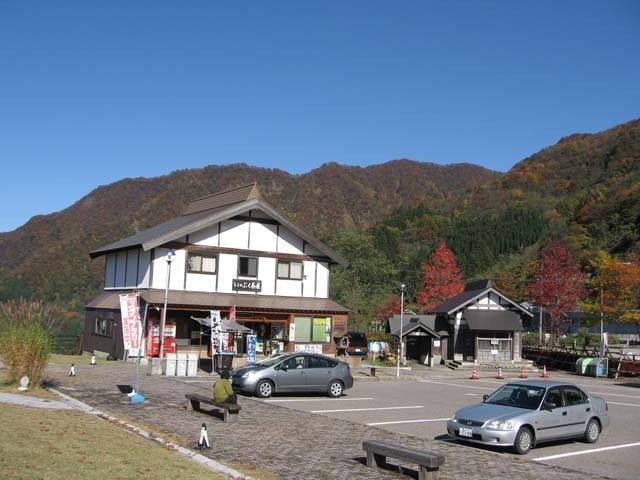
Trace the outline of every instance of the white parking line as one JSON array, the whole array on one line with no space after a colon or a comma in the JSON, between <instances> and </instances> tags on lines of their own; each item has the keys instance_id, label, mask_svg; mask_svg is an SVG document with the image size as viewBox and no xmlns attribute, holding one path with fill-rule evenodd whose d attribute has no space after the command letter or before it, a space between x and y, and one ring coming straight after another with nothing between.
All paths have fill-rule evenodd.
<instances>
[{"instance_id":1,"label":"white parking line","mask_svg":"<svg viewBox=\"0 0 640 480\"><path fill-rule=\"evenodd\" d=\"M419 380L423 383L452 386L463 388L477 389L488 390L494 390L494 388L477 386L465 384L458 384L443 382L438 382L427 380Z\"/></svg>"},{"instance_id":2,"label":"white parking line","mask_svg":"<svg viewBox=\"0 0 640 480\"><path fill-rule=\"evenodd\" d=\"M326 413L347 412L367 411L388 410L409 409L413 409L424 408L424 406L401 406L399 407L389 407L367 408L345 409L319 410L311 411L311 413Z\"/></svg>"},{"instance_id":3,"label":"white parking line","mask_svg":"<svg viewBox=\"0 0 640 480\"><path fill-rule=\"evenodd\" d=\"M640 442L633 443L620 445L587 450L576 452L555 455L544 457L533 458L532 460L540 462L550 460L567 457L599 452L612 450L617 449L633 447L640 446Z\"/></svg>"},{"instance_id":4,"label":"white parking line","mask_svg":"<svg viewBox=\"0 0 640 480\"><path fill-rule=\"evenodd\" d=\"M640 399L640 395L628 395L605 392L587 390L591 393L598 395L606 396L611 397L615 396L616 397L622 397L629 398Z\"/></svg>"},{"instance_id":5,"label":"white parking line","mask_svg":"<svg viewBox=\"0 0 640 480\"><path fill-rule=\"evenodd\" d=\"M307 402L330 401L334 402L339 401L339 402L348 401L373 400L373 397L367 397L353 398L339 398L333 399L325 398L303 399L274 399L274 398L267 400L262 401L268 403L295 402Z\"/></svg>"},{"instance_id":6,"label":"white parking line","mask_svg":"<svg viewBox=\"0 0 640 480\"><path fill-rule=\"evenodd\" d=\"M380 422L368 423L365 425L370 426L389 425L393 424L416 423L433 422L448 421L450 417L446 417L448 418L428 419L414 420L398 421Z\"/></svg>"},{"instance_id":7,"label":"white parking line","mask_svg":"<svg viewBox=\"0 0 640 480\"><path fill-rule=\"evenodd\" d=\"M640 407L640 405L638 404L632 404L616 402L607 401L608 404L611 405L616 405L629 406Z\"/></svg>"}]
</instances>

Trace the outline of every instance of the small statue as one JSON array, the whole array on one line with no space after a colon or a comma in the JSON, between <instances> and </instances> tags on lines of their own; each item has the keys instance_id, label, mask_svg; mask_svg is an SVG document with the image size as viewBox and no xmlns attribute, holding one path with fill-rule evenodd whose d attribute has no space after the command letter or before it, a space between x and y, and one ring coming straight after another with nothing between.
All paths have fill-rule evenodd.
<instances>
[{"instance_id":1,"label":"small statue","mask_svg":"<svg viewBox=\"0 0 640 480\"><path fill-rule=\"evenodd\" d=\"M26 391L28 388L30 380L28 376L24 375L20 380L20 385L18 388L18 390L22 391Z\"/></svg>"}]
</instances>

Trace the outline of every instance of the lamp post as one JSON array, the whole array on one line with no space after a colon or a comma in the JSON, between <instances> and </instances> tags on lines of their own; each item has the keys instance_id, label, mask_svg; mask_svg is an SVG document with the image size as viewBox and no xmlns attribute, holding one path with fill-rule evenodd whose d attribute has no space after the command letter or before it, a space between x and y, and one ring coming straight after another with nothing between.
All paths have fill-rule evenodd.
<instances>
[{"instance_id":1,"label":"lamp post","mask_svg":"<svg viewBox=\"0 0 640 480\"><path fill-rule=\"evenodd\" d=\"M601 284L600 289L600 357L604 357L604 351L603 318L603 288Z\"/></svg>"},{"instance_id":2,"label":"lamp post","mask_svg":"<svg viewBox=\"0 0 640 480\"><path fill-rule=\"evenodd\" d=\"M399 287L401 294L401 301L400 322L399 351L398 355L397 364L397 369L396 376L399 377L400 373L400 363L402 359L403 351L403 323L404 301L404 293L406 290L406 286L404 283L400 283Z\"/></svg>"},{"instance_id":3,"label":"lamp post","mask_svg":"<svg viewBox=\"0 0 640 480\"><path fill-rule=\"evenodd\" d=\"M165 328L169 286L170 282L171 264L175 256L174 250L170 249L167 253L165 258L167 265L166 285L164 299L164 307L162 313L161 319L160 334L160 343L159 356L160 366L161 372L163 369L164 345L164 332Z\"/></svg>"}]
</instances>

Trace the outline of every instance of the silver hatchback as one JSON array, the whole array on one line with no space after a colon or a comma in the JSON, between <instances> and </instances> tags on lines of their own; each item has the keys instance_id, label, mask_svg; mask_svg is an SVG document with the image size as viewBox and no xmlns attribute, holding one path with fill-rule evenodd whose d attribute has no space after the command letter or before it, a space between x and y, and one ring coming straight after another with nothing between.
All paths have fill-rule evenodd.
<instances>
[{"instance_id":1,"label":"silver hatchback","mask_svg":"<svg viewBox=\"0 0 640 480\"><path fill-rule=\"evenodd\" d=\"M489 396L485 396L483 403L470 406L457 411L447 423L448 434L454 439L488 445L513 447L518 454L525 454L538 443L573 438L580 438L589 443L596 443L603 429L609 425L608 406L604 399L587 393L575 385L560 382L541 380L522 381L505 384Z\"/></svg>"},{"instance_id":2,"label":"silver hatchback","mask_svg":"<svg viewBox=\"0 0 640 480\"><path fill-rule=\"evenodd\" d=\"M277 392L321 392L333 397L340 397L345 390L353 387L353 378L347 363L323 355L307 353L279 353L271 356L256 364L235 369L232 373L232 384L235 391L253 394L265 398Z\"/></svg>"}]
</instances>

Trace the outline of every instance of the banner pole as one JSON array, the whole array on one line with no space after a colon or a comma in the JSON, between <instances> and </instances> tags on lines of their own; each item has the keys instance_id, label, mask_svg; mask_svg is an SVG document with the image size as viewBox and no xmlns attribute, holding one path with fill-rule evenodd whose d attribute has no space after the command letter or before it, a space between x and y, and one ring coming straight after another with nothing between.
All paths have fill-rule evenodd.
<instances>
[{"instance_id":1,"label":"banner pole","mask_svg":"<svg viewBox=\"0 0 640 480\"><path fill-rule=\"evenodd\" d=\"M145 303L145 308L143 317L142 322L142 329L140 335L138 346L138 355L136 369L136 376L135 383L136 387L135 389L137 394L139 391L139 373L141 360L142 348L142 340L144 337L146 328L146 324L148 308L148 303Z\"/></svg>"}]
</instances>

